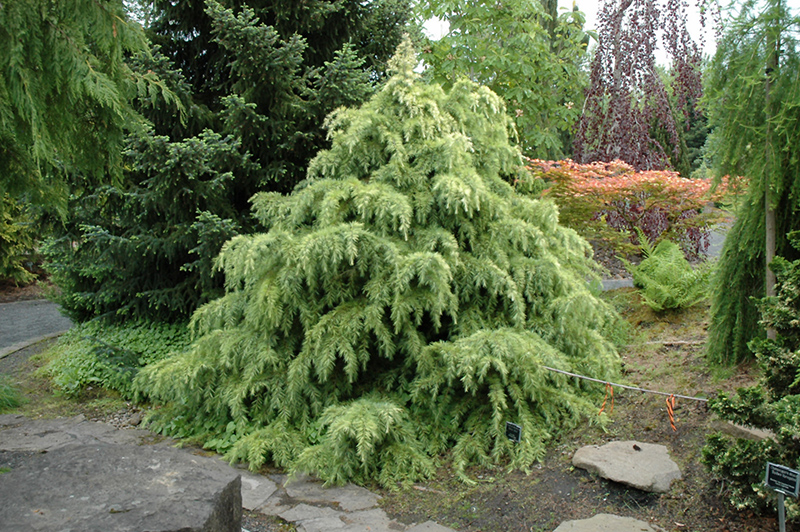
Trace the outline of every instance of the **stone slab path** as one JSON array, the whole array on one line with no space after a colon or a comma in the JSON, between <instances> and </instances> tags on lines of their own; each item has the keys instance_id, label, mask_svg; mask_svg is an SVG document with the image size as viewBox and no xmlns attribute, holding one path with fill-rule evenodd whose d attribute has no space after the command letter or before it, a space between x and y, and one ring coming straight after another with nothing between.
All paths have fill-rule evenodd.
<instances>
[{"instance_id":1,"label":"stone slab path","mask_svg":"<svg viewBox=\"0 0 800 532\"><path fill-rule=\"evenodd\" d=\"M151 433L140 430L116 430L106 424L87 422L80 416L76 418L34 421L18 415L1 415L0 420L0 500L0 528L5 532L56 531L111 532L240 532L242 515L240 480L238 472L216 459L192 454L163 443L154 443Z\"/></svg>"},{"instance_id":2,"label":"stone slab path","mask_svg":"<svg viewBox=\"0 0 800 532\"><path fill-rule=\"evenodd\" d=\"M203 467L200 462L214 461L213 469L237 478L241 476L241 508L279 517L295 525L299 532L454 532L432 521L422 523L406 524L390 519L379 506L380 496L358 486L350 484L341 487L323 488L320 482L310 477L290 479L283 475L260 475L230 466L220 459L200 456L190 449L174 449L170 440L152 445L159 437L143 429L117 429L108 424L88 421L82 416L67 419L33 420L18 415L0 415L0 458L11 453L49 453L68 452L74 454L76 449L98 449L99 456L115 446L128 449L132 447L158 448L161 453L180 453L190 462L197 461L198 467ZM128 481L129 474L121 469L115 470L111 463L106 463L108 483ZM141 502L141 498L135 489L128 484L130 502ZM181 495L187 487L176 484L170 486L170 493ZM84 454L81 463L91 460L91 454ZM176 511L187 508L184 503L178 502ZM103 527L98 530L118 532L113 528ZM8 475L16 474L13 466ZM71 489L81 491L74 484ZM80 530L96 530L84 527Z\"/></svg>"},{"instance_id":3,"label":"stone slab path","mask_svg":"<svg viewBox=\"0 0 800 532\"><path fill-rule=\"evenodd\" d=\"M378 506L380 497L366 489L350 484L339 487L323 488L319 481L305 475L292 480L283 475L272 475L268 477L242 472L242 504L245 509L269 515L275 515L286 521L294 524L300 532L324 532L328 531L351 532L453 532L451 529L430 521L418 524L407 525L391 519Z\"/></svg>"},{"instance_id":4,"label":"stone slab path","mask_svg":"<svg viewBox=\"0 0 800 532\"><path fill-rule=\"evenodd\" d=\"M554 532L660 532L664 530L657 527L655 529L647 523L632 518L619 516L608 514L599 514L589 519L568 521L561 524Z\"/></svg>"}]
</instances>

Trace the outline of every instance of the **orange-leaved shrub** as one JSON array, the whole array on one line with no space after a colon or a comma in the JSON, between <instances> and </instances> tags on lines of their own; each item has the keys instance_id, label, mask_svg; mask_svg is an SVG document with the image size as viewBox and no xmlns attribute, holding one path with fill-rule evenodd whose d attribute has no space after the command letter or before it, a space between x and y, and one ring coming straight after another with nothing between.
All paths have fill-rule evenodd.
<instances>
[{"instance_id":1,"label":"orange-leaved shrub","mask_svg":"<svg viewBox=\"0 0 800 532\"><path fill-rule=\"evenodd\" d=\"M640 244L635 228L639 228L652 245L662 240L669 239L679 244L688 258L697 258L706 252L709 244L710 226L720 217L719 213L705 209L709 203L720 202L729 191L731 182L726 176L716 188L709 179L687 179L672 171L635 171L633 167L620 160L579 164L571 160L551 161L528 159L528 168L533 179L541 179L546 185L543 196L552 198L559 207L561 223L574 229L590 241L625 255L636 253Z\"/></svg>"}]
</instances>

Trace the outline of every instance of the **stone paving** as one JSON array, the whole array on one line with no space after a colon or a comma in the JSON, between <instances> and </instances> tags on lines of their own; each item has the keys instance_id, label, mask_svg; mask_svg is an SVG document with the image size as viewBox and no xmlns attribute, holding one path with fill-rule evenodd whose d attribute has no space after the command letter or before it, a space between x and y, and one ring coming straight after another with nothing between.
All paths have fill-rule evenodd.
<instances>
[{"instance_id":1,"label":"stone paving","mask_svg":"<svg viewBox=\"0 0 800 532\"><path fill-rule=\"evenodd\" d=\"M350 484L339 487L323 488L320 482L308 476L289 479L284 475L264 476L242 471L242 504L245 509L269 515L275 515L288 522L293 523L300 532L323 532L327 531L354 532L452 532L452 529L439 525L432 521L409 525L390 519L378 505L381 497L361 487Z\"/></svg>"},{"instance_id":2,"label":"stone paving","mask_svg":"<svg viewBox=\"0 0 800 532\"><path fill-rule=\"evenodd\" d=\"M72 502L70 492L79 493L87 512L96 512L88 518L105 520L102 527L86 527L87 518L71 512L73 521L82 524L75 530L134 531L120 519L153 519L153 513L163 514L164 528L155 527L150 520L147 530L169 530L177 512L198 501L197 488L210 483L208 479L196 482L207 470L225 478L241 477L241 508L279 517L295 525L299 532L454 532L432 521L404 524L389 518L379 506L380 496L353 484L323 489L321 482L307 476L289 479L284 475L260 475L232 467L220 459L200 456L190 449L175 449L170 440L153 444L159 437L143 429L117 429L108 424L88 421L82 416L65 419L33 420L17 415L0 415L0 463L21 453L22 457L1 480L13 480L14 475L26 475L26 489L39 496L37 509L26 511L26 501L33 501L32 495L19 492L18 502L4 508L21 520L18 526L3 530L29 530L31 521L55 526L62 510ZM168 481L169 491L147 495L151 485ZM13 494L16 488L7 482L0 486L0 493ZM151 469L158 472L158 479L138 478L144 473L149 474ZM40 457L63 456L57 466ZM34 471L37 461L42 462L41 476ZM180 530L208 530L181 525ZM3 522L3 508L0 504L0 522ZM125 512L113 511L117 506L125 508ZM227 489L227 483L222 483L219 492ZM142 461L148 462L146 466L135 465ZM46 484L37 485L37 478ZM200 508L192 513L202 514ZM131 483L141 487L135 490Z\"/></svg>"},{"instance_id":3,"label":"stone paving","mask_svg":"<svg viewBox=\"0 0 800 532\"><path fill-rule=\"evenodd\" d=\"M0 358L21 349L30 344L62 333L71 327L72 323L68 318L62 315L57 304L46 300L32 300L0 304Z\"/></svg>"}]
</instances>

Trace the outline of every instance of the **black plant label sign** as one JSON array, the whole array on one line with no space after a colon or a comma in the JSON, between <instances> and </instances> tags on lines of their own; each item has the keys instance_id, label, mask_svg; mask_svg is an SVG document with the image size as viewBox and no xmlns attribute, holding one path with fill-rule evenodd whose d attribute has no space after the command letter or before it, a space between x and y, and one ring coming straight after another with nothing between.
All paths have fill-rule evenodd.
<instances>
[{"instance_id":1,"label":"black plant label sign","mask_svg":"<svg viewBox=\"0 0 800 532\"><path fill-rule=\"evenodd\" d=\"M507 421L505 433L508 439L515 442L519 443L521 439L522 426L513 423Z\"/></svg>"},{"instance_id":2,"label":"black plant label sign","mask_svg":"<svg viewBox=\"0 0 800 532\"><path fill-rule=\"evenodd\" d=\"M797 498L800 491L800 472L787 467L772 463L768 463L767 466L765 482L767 487L784 494L790 496Z\"/></svg>"}]
</instances>

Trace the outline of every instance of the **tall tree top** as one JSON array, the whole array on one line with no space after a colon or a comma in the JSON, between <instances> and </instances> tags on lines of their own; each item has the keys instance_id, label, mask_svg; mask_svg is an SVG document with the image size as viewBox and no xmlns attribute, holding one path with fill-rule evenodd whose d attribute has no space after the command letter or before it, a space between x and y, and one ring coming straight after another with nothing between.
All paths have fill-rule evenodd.
<instances>
[{"instance_id":1,"label":"tall tree top","mask_svg":"<svg viewBox=\"0 0 800 532\"><path fill-rule=\"evenodd\" d=\"M574 143L575 158L580 162L623 160L640 170L662 169L668 166L671 156L679 155L680 143L676 115L690 112L701 94L700 49L688 33L686 2L681 0L605 0L598 16L598 45L591 67L591 77L585 105ZM673 76L672 87L674 106L656 65L655 54L660 32L665 50L671 59ZM664 131L662 135L655 134L659 130Z\"/></svg>"},{"instance_id":2,"label":"tall tree top","mask_svg":"<svg viewBox=\"0 0 800 532\"><path fill-rule=\"evenodd\" d=\"M410 18L410 0L310 0L301 2L273 0L224 0L220 2L203 0L155 0L153 20L150 29L155 41L183 72L197 93L197 97L209 106L230 88L227 65L231 61L228 53L213 37L213 21L208 8L217 3L223 8L238 12L247 7L259 22L274 29L278 37L285 42L299 35L304 41L303 64L311 68L319 68L347 43L352 43L358 55L366 61L365 67L376 77L382 77L385 65Z\"/></svg>"}]
</instances>

